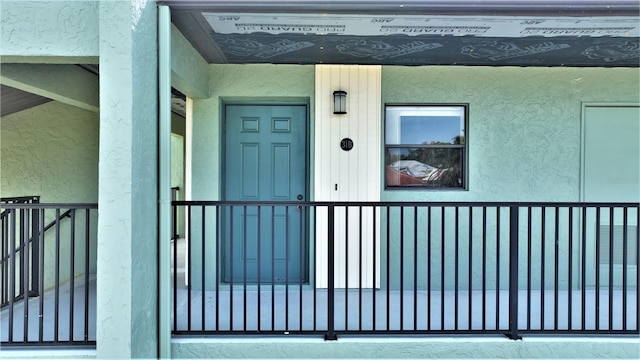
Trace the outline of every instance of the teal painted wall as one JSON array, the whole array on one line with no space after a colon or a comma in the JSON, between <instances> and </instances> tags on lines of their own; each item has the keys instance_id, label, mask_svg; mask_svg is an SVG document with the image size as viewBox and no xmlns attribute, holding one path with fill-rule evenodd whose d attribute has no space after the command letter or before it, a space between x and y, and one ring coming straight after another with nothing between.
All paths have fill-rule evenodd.
<instances>
[{"instance_id":1,"label":"teal painted wall","mask_svg":"<svg viewBox=\"0 0 640 360\"><path fill-rule=\"evenodd\" d=\"M3 28L12 31L3 31L0 40L0 53L3 57L3 62L71 63L97 63L99 50L98 17L98 1L85 0L35 1L11 1L3 0L0 5L2 9L0 18Z\"/></svg>"},{"instance_id":2,"label":"teal painted wall","mask_svg":"<svg viewBox=\"0 0 640 360\"><path fill-rule=\"evenodd\" d=\"M48 103L2 117L0 123L0 175L1 183L0 192L3 197L40 195L40 202L55 203L96 203L98 195L98 169L99 121L97 113L64 104L60 102L53 101ZM44 285L45 289L53 286L55 258L54 235L53 230L47 232L45 240L45 277ZM60 279L65 282L69 277L69 219L61 221L61 244ZM75 275L84 272L84 246L78 242L76 248ZM96 226L90 235L91 263L90 273L96 273ZM84 234L83 214L78 214L76 231L80 234ZM47 212L45 219L47 225L55 216L53 212ZM91 220L94 225L98 222L95 211Z\"/></svg>"},{"instance_id":3,"label":"teal painted wall","mask_svg":"<svg viewBox=\"0 0 640 360\"><path fill-rule=\"evenodd\" d=\"M33 195L41 195L41 202L97 202L98 192L98 173L99 119L96 113L54 101L3 117L0 126L1 150L0 156L2 197Z\"/></svg>"},{"instance_id":4,"label":"teal painted wall","mask_svg":"<svg viewBox=\"0 0 640 360\"><path fill-rule=\"evenodd\" d=\"M171 32L171 67L172 71L171 86L177 89L186 95L192 98L207 98L209 86L208 79L208 64L179 31L172 25Z\"/></svg>"},{"instance_id":5,"label":"teal painted wall","mask_svg":"<svg viewBox=\"0 0 640 360\"><path fill-rule=\"evenodd\" d=\"M310 120L309 128L313 130L314 67L293 65L210 65L209 70L209 99L193 99L192 179L192 200L221 200L221 180L220 170L222 155L220 124L223 102L292 102L309 104ZM197 223L192 224L191 243L194 249L201 249L202 227ZM197 288L202 281L199 275L202 259L193 259L194 270L192 274L193 286ZM215 263L205 259L208 285L213 285L215 278ZM215 233L215 218L213 212L209 212L206 221L206 231L210 234ZM214 242L207 242L207 257L212 260L216 255ZM198 219L198 209L193 212L193 218ZM311 153L309 159L313 159L313 153Z\"/></svg>"},{"instance_id":6,"label":"teal painted wall","mask_svg":"<svg viewBox=\"0 0 640 360\"><path fill-rule=\"evenodd\" d=\"M408 67L384 67L382 74L383 104L468 104L468 145L469 151L468 190L382 190L381 201L537 201L576 202L580 200L582 102L638 103L640 96L640 73L637 69L565 68ZM467 288L469 253L473 262L472 280L474 289L481 286L482 237L479 227L482 222L481 210L477 209L473 216L473 234L469 241L468 211L461 210L459 227L460 287ZM496 277L496 263L506 270L508 231L500 231L501 246L497 246L496 209L489 209L487 239L487 286L493 289L500 280L500 288L506 288L509 274L503 271ZM444 242L441 236L441 208L435 208L432 217L432 252L434 289L440 288L442 242L446 259L453 259L455 250L455 227L453 209L448 209ZM390 287L399 288L400 229L399 210L395 208L390 221ZM560 240L558 250L560 259L573 259L574 275L578 269L578 245L570 257L567 238L569 231L568 211L562 210L560 214ZM408 209L405 218L404 257L410 260L414 255L413 209ZM418 228L418 259L428 259L426 228ZM445 267L445 288L453 288L455 275L452 260ZM547 261L552 260L555 239L552 227L546 234ZM533 228L532 247L537 252L542 245L540 230ZM531 260L533 274L540 274L540 253L535 253ZM413 268L404 266L406 288L413 285ZM568 286L567 267L560 267L560 289ZM545 288L554 286L553 271L546 271ZM504 226L509 221L508 209L502 209L500 219ZM382 272L386 272L387 249L382 247ZM548 212L545 217L548 224L553 223L556 213ZM541 213L533 211L534 224L540 223ZM520 232L521 246L526 246L526 231ZM526 273L520 271L520 283L525 285ZM526 224L527 214L520 213L520 223ZM573 229L578 235L579 223L574 219ZM425 277L419 277L419 287L425 287ZM534 287L540 287L540 279L534 276ZM417 273L424 273L427 267L424 263ZM418 216L425 218L427 213L423 210ZM384 222L381 233L387 234ZM519 262L526 263L526 257L522 257ZM498 247L501 255L496 259Z\"/></svg>"},{"instance_id":7,"label":"teal painted wall","mask_svg":"<svg viewBox=\"0 0 640 360\"><path fill-rule=\"evenodd\" d=\"M231 102L235 101L254 102L264 101L271 102L293 101L310 103L310 113L313 114L314 75L314 66L278 65L209 65L209 89L210 97L206 99L193 99L193 171L192 198L200 200L212 200L219 199L220 193L220 161L221 157L220 130L221 106L223 101ZM310 127L313 123L312 115L311 122Z\"/></svg>"},{"instance_id":8,"label":"teal painted wall","mask_svg":"<svg viewBox=\"0 0 640 360\"><path fill-rule=\"evenodd\" d=\"M640 95L640 73L635 69L568 68L415 67L387 67L382 70L382 104L467 104L469 112L468 128L469 160L468 190L433 191L411 190L381 190L381 201L580 201L581 114L583 102L637 102ZM307 96L313 98L313 68L305 66L245 65L211 65L209 74L211 99L194 100L193 179L193 199L220 199L220 117L222 100L245 101ZM426 274L425 262L417 269L399 265L400 251L402 246L405 259L412 259L415 251L420 259L427 259L426 229L418 228L418 239L413 238L413 211L405 213L404 242L401 246L398 209L392 211L389 230L390 280L383 279L382 287L399 288L400 271L404 271L404 286L410 288L413 284L413 273ZM473 253L472 284L474 289L481 285L481 230L482 214L476 210L472 217L475 225L471 238L468 229L468 213L462 211L458 236L460 263L460 287L468 287L468 253ZM508 235L506 228L500 232L500 245L497 244L497 209L488 209L486 287L495 288L499 281L503 289L508 283L508 273L504 271L496 277L497 264L506 269ZM440 288L442 242L445 247L444 258L453 258L455 249L454 222L446 221L444 240L438 235L432 237L433 288ZM431 231L439 235L441 226L440 209L433 209ZM455 278L450 263L445 266L444 288L452 288ZM560 258L577 260L577 254L570 255L567 243L563 242L558 249ZM560 212L560 233L567 234L569 227L566 212ZM540 231L533 230L532 245L535 250L542 246ZM386 274L386 245L383 240L381 251L381 273ZM546 233L545 246L553 247L553 229ZM502 209L499 216L503 225L509 221L508 209ZM566 268L561 271L560 287L567 286ZM426 277L419 275L418 287L426 287ZM193 234L194 246L199 246L197 229ZM547 222L553 222L555 213L547 213ZM316 150L311 133L311 157ZM213 231L215 222L211 219L207 231ZM386 236L386 225L382 222L381 235ZM533 212L532 219L540 219L540 213ZM526 214L520 214L520 222L526 222ZM546 286L553 286L551 279L545 279ZM311 175L315 171L310 160ZM535 264L532 271L539 271Z\"/></svg>"},{"instance_id":9,"label":"teal painted wall","mask_svg":"<svg viewBox=\"0 0 640 360\"><path fill-rule=\"evenodd\" d=\"M578 201L580 178L581 106L582 102L624 102L637 103L640 96L640 73L637 69L569 68L408 67L384 67L382 74L382 91L383 103L413 103L420 104L461 103L469 105L469 191L382 191L382 200L449 201Z\"/></svg>"}]
</instances>

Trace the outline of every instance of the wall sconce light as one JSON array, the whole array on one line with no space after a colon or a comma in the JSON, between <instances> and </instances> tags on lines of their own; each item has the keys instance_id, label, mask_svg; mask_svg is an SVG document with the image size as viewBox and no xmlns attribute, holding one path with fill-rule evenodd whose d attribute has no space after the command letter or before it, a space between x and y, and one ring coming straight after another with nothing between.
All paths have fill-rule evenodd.
<instances>
[{"instance_id":1,"label":"wall sconce light","mask_svg":"<svg viewBox=\"0 0 640 360\"><path fill-rule=\"evenodd\" d=\"M334 109L333 113L336 114L346 114L346 98L347 92L345 91L339 90L333 92L334 100Z\"/></svg>"}]
</instances>

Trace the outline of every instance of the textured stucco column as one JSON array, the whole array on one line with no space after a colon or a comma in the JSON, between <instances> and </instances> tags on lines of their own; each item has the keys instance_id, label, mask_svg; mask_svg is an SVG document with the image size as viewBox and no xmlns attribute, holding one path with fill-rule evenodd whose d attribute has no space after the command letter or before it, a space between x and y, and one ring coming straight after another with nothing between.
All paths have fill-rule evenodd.
<instances>
[{"instance_id":1,"label":"textured stucco column","mask_svg":"<svg viewBox=\"0 0 640 360\"><path fill-rule=\"evenodd\" d=\"M157 233L158 229L157 190L157 9L154 1L138 0L101 0L100 5L100 130L99 175L98 269L97 286L97 358L157 358L158 344L158 328Z\"/></svg>"}]
</instances>

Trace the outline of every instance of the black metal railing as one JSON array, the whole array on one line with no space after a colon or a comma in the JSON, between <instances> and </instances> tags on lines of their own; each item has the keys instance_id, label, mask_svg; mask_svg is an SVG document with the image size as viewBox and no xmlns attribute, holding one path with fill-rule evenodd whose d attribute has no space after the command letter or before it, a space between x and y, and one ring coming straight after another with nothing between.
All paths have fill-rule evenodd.
<instances>
[{"instance_id":1,"label":"black metal railing","mask_svg":"<svg viewBox=\"0 0 640 360\"><path fill-rule=\"evenodd\" d=\"M172 334L177 335L281 334L317 334L333 340L340 334L408 334L437 335L448 334L505 335L515 340L526 334L603 334L638 335L639 314L638 309L638 246L640 215L638 204L561 203L372 203L175 201L172 207L185 209L187 239L173 242Z\"/></svg>"},{"instance_id":2,"label":"black metal railing","mask_svg":"<svg viewBox=\"0 0 640 360\"><path fill-rule=\"evenodd\" d=\"M179 220L179 215L176 207L172 209L171 226L171 239L172 241L177 239L180 237L179 230L178 222ZM176 201L178 200L178 196L180 189L180 187L172 187L171 190L171 199L172 201Z\"/></svg>"},{"instance_id":3,"label":"black metal railing","mask_svg":"<svg viewBox=\"0 0 640 360\"><path fill-rule=\"evenodd\" d=\"M17 298L21 298L25 296L37 296L37 286L32 285L39 283L38 276L39 272L37 268L38 264L36 257L39 244L37 240L30 239L30 246L36 251L32 251L32 269L27 269L31 277L30 282L24 283L25 278L24 273L25 269L21 266L19 270L20 273L18 277L20 282L19 291L17 294L11 294ZM5 243L4 229L8 229L8 224L9 210L2 210L0 213L0 221L3 230L2 245L0 261L0 267L4 270L8 265L9 253L8 248ZM7 204L37 204L41 201L39 196L23 196L19 197L8 197L0 198L0 206ZM35 220L33 214L29 214L29 209L21 209L19 215L20 222L19 231L24 232L25 228L24 220L30 217L32 218L30 231L34 233L38 227L37 217ZM0 307L5 307L8 303L9 292L5 284L5 276L3 276L3 289L0 293ZM27 252L23 251L24 243L20 242L14 250L16 255L20 257L20 263L25 263L24 257L28 256Z\"/></svg>"},{"instance_id":4,"label":"black metal railing","mask_svg":"<svg viewBox=\"0 0 640 360\"><path fill-rule=\"evenodd\" d=\"M0 204L2 212L1 230L2 240L2 260L0 265L1 273L3 306L0 310L2 315L0 319L0 342L4 345L95 345L95 285L97 204L53 204L9 202Z\"/></svg>"}]
</instances>

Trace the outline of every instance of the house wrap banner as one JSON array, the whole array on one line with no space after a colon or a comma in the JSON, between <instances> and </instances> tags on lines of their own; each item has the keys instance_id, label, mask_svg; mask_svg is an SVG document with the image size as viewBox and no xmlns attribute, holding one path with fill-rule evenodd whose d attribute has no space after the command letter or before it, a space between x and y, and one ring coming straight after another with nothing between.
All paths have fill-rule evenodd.
<instances>
[{"instance_id":1,"label":"house wrap banner","mask_svg":"<svg viewBox=\"0 0 640 360\"><path fill-rule=\"evenodd\" d=\"M290 14L273 14L241 13L215 14L206 12L202 14L217 34L249 34L262 33L274 35L281 34L374 36L389 35L406 35L410 36L427 35L440 35L494 37L516 37L539 36L548 37L571 36L601 37L605 36L624 37L640 37L640 25L634 17L576 17L572 18L548 17L523 17L501 16L484 17L466 16L388 16L354 15Z\"/></svg>"}]
</instances>

